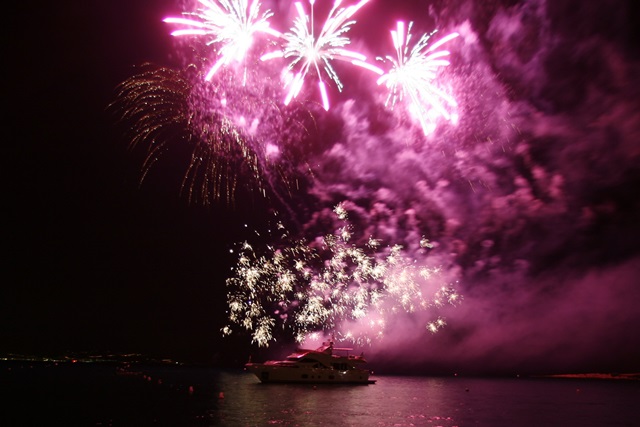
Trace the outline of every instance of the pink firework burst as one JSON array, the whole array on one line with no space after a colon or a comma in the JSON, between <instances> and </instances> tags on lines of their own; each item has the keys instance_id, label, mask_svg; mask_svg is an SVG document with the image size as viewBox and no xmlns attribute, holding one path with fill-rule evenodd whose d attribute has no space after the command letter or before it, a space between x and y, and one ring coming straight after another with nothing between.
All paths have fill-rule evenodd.
<instances>
[{"instance_id":1,"label":"pink firework burst","mask_svg":"<svg viewBox=\"0 0 640 427\"><path fill-rule=\"evenodd\" d=\"M355 13L370 0L362 0L354 5L340 8L341 0L336 0L321 28L317 35L314 29L314 6L315 0L310 0L311 13L307 14L300 2L295 3L298 15L294 22L294 26L282 36L285 41L283 49L263 55L261 59L266 60L283 57L291 60L287 69L293 73L293 77L288 83L289 89L284 102L287 104L298 95L308 74L315 72L318 79L319 90L325 110L329 110L329 102L326 85L323 76L334 82L338 90L342 91L343 85L337 73L331 64L333 60L345 61L358 66L369 69L382 75L382 70L366 62L366 56L361 53L344 48L350 43L350 39L345 35L356 21L351 19Z\"/></svg>"},{"instance_id":2,"label":"pink firework burst","mask_svg":"<svg viewBox=\"0 0 640 427\"><path fill-rule=\"evenodd\" d=\"M437 50L444 44L457 37L459 33L452 33L431 44L428 43L435 32L422 35L415 44L411 46L411 40L413 36L411 32L412 22L406 27L404 22L398 21L396 30L392 30L391 34L396 55L378 59L392 63L389 71L382 75L377 81L378 85L385 85L389 92L385 104L393 109L397 103L405 101L410 111L418 120L425 134L431 133L435 128L435 118L440 117L455 123L457 119L457 115L454 111L457 106L456 100L437 85L436 78L439 69L450 64L447 58L451 52L444 50Z\"/></svg>"},{"instance_id":3,"label":"pink firework burst","mask_svg":"<svg viewBox=\"0 0 640 427\"><path fill-rule=\"evenodd\" d=\"M268 20L273 14L270 10L260 13L261 3L257 0L253 1L241 0L197 0L202 6L194 12L183 12L184 17L168 17L163 20L167 23L181 25L185 27L172 32L172 36L200 36L206 38L206 45L217 45L217 60L206 74L205 80L209 81L220 68L229 64L234 61L239 62L243 61L253 42L255 35L259 33L266 33L278 36L282 35L270 27Z\"/></svg>"}]
</instances>

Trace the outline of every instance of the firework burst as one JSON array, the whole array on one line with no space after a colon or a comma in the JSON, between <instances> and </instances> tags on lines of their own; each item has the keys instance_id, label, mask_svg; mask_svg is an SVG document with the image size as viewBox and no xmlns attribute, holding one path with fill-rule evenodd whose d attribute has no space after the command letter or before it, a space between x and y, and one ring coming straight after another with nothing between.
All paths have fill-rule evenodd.
<instances>
[{"instance_id":1,"label":"firework burst","mask_svg":"<svg viewBox=\"0 0 640 427\"><path fill-rule=\"evenodd\" d=\"M274 102L266 102L254 89L238 87L228 82L234 78L225 74L215 83L206 83L191 73L145 63L139 73L127 79L119 85L115 101L110 106L128 133L131 149L141 148L145 150L141 179L142 182L153 167L170 151L176 159L185 157L186 164L181 190L189 201L207 204L221 199L232 205L237 191L242 186L256 190L263 195L277 195L278 188L289 188L288 180L294 173L284 171L286 155L281 147L287 145L288 138L298 140L305 131L304 124L294 117L285 115ZM260 87L260 95L266 88Z\"/></svg>"},{"instance_id":2,"label":"firework burst","mask_svg":"<svg viewBox=\"0 0 640 427\"><path fill-rule=\"evenodd\" d=\"M457 114L451 111L457 107L456 100L435 84L436 77L439 69L450 64L447 58L451 52L444 50L437 50L444 44L457 37L459 33L452 33L431 44L428 43L435 32L422 35L415 44L411 44L413 36L411 32L412 22L406 27L404 22L398 21L396 30L392 30L391 34L396 55L377 59L392 63L391 69L380 77L377 81L378 85L384 85L389 90L385 105L393 108L399 102L406 101L407 106L412 115L417 118L425 134L431 133L435 127L435 118L440 117L453 122L457 121Z\"/></svg>"},{"instance_id":3,"label":"firework burst","mask_svg":"<svg viewBox=\"0 0 640 427\"><path fill-rule=\"evenodd\" d=\"M205 75L205 80L209 81L222 66L226 66L235 61L242 62L253 44L254 38L258 33L265 33L277 36L282 35L270 27L268 20L273 14L270 10L260 13L261 3L257 0L249 2L245 0L197 0L202 6L195 12L183 12L184 17L168 17L163 20L167 23L181 25L185 27L172 32L172 36L196 36L205 38L207 46L214 44L217 48L217 60Z\"/></svg>"},{"instance_id":4,"label":"firework burst","mask_svg":"<svg viewBox=\"0 0 640 427\"><path fill-rule=\"evenodd\" d=\"M371 237L362 248L351 243L353 231L343 207L339 205L333 211L341 224L334 232L314 242L292 241L283 226L278 227L286 242L280 247L269 245L261 255L246 241L240 248L234 276L227 280L229 316L230 324L223 328L223 334L228 335L237 327L249 331L255 344L267 347L279 330L289 329L298 342L302 342L312 333L322 331L333 334L339 339L361 344L370 344L372 340L383 337L388 318L403 312L408 313L427 310L440 305L457 303L461 298L450 285L433 285L440 282L440 268L417 267L416 262L403 254L401 245L380 248L380 242ZM439 317L425 326L428 330L435 332L446 323Z\"/></svg>"},{"instance_id":5,"label":"firework burst","mask_svg":"<svg viewBox=\"0 0 640 427\"><path fill-rule=\"evenodd\" d=\"M261 60L267 60L280 57L290 59L288 69L293 75L288 82L289 89L284 101L285 105L289 104L293 98L297 97L301 90L304 82L309 73L315 73L318 79L318 86L324 109L329 110L329 100L326 85L323 76L334 82L338 90L342 90L343 84L332 64L333 60L345 61L358 66L370 69L382 74L380 69L366 62L366 55L344 48L350 44L350 39L345 35L356 21L351 19L356 12L370 0L361 0L358 4L340 8L341 0L335 1L320 31L316 34L314 27L314 6L315 0L310 0L311 13L307 14L300 2L295 3L298 15L291 30L282 36L285 41L284 49L262 55Z\"/></svg>"}]
</instances>

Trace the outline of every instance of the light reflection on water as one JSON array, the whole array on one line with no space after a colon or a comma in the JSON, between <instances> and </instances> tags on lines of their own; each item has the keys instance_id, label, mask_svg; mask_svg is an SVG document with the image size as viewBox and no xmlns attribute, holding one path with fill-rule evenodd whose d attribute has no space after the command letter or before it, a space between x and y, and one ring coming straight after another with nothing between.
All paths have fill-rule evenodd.
<instances>
[{"instance_id":1,"label":"light reflection on water","mask_svg":"<svg viewBox=\"0 0 640 427\"><path fill-rule=\"evenodd\" d=\"M222 385L226 390L218 406L220 421L229 425L290 425L297 426L352 425L356 426L418 425L422 424L450 426L455 425L451 416L445 409L452 409L444 403L449 397L443 392L444 380L395 377L381 377L376 385L318 385L262 384L252 375L224 375Z\"/></svg>"},{"instance_id":2,"label":"light reflection on water","mask_svg":"<svg viewBox=\"0 0 640 427\"><path fill-rule=\"evenodd\" d=\"M493 426L611 425L629 426L638 414L633 403L640 400L640 384L634 383L539 379L512 379L444 378L378 376L375 385L345 385L341 386L262 384L252 375L225 374L220 377L225 397L218 402L216 416L222 425L237 426L285 425L292 426L450 426L486 425Z\"/></svg>"},{"instance_id":3,"label":"light reflection on water","mask_svg":"<svg viewBox=\"0 0 640 427\"><path fill-rule=\"evenodd\" d=\"M370 385L311 385L263 384L252 374L239 370L219 370L201 367L142 367L131 375L122 375L114 366L73 364L47 365L0 364L0 426L160 426L183 427L226 426L230 427L271 426L315 427L320 426L433 426L504 426L525 427L558 426L635 426L640 418L640 381L555 379L375 376L377 383Z\"/></svg>"}]
</instances>

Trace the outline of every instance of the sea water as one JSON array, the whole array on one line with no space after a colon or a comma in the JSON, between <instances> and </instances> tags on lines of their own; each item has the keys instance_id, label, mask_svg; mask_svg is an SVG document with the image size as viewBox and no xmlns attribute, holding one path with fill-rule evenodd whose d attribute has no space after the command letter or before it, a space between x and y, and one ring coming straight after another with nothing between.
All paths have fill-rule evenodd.
<instances>
[{"instance_id":1,"label":"sea water","mask_svg":"<svg viewBox=\"0 0 640 427\"><path fill-rule=\"evenodd\" d=\"M420 377L375 375L376 383L371 385L309 385L261 384L255 376L242 370L223 370L204 367L168 366L143 366L122 371L116 366L107 364L2 362L0 366L0 426L309 426L512 426L516 427L567 426L640 426L640 382L623 380L523 378Z\"/></svg>"}]
</instances>

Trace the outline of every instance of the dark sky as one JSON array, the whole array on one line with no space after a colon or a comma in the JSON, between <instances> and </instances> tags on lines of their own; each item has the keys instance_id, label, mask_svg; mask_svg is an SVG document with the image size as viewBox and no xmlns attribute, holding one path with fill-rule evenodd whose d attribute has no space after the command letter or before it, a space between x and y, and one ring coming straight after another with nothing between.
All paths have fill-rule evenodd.
<instances>
[{"instance_id":1,"label":"dark sky","mask_svg":"<svg viewBox=\"0 0 640 427\"><path fill-rule=\"evenodd\" d=\"M399 2L397 7L375 0L362 10L361 21L370 25L353 29L353 44L366 51L379 49L395 19L413 13L418 28L460 32L447 75L460 105L460 123L426 138L406 124L397 125L358 90L369 90L360 78L346 77L355 88L331 95L336 105L329 115L316 118L321 130L307 141L314 149L296 151L288 170L314 169L305 192L282 201L292 221L314 239L321 221L336 203L347 200L362 227L410 248L414 237L425 235L438 244L431 254L459 284L464 303L443 312L448 325L433 336L423 326L433 313L394 316L386 342L368 350L380 364L396 359L422 372L545 372L598 370L617 371L640 370L640 310L639 195L640 173L640 55L635 44L637 8L622 0L605 7L577 1L469 1ZM262 227L269 202L250 192L240 192L235 203L191 204L179 194L180 174L169 159L140 186L141 152L127 150L128 141L106 108L114 100L116 87L147 61L180 70L183 60L161 18L180 11L177 0L134 1L21 4L6 27L4 140L7 197L5 275L0 304L0 352L47 353L69 351L142 352L208 362L218 355L231 361L238 346L242 360L249 351L248 338L222 339L219 332L225 321L225 281L235 261L228 252L233 243L248 238L244 223Z\"/></svg>"}]
</instances>

